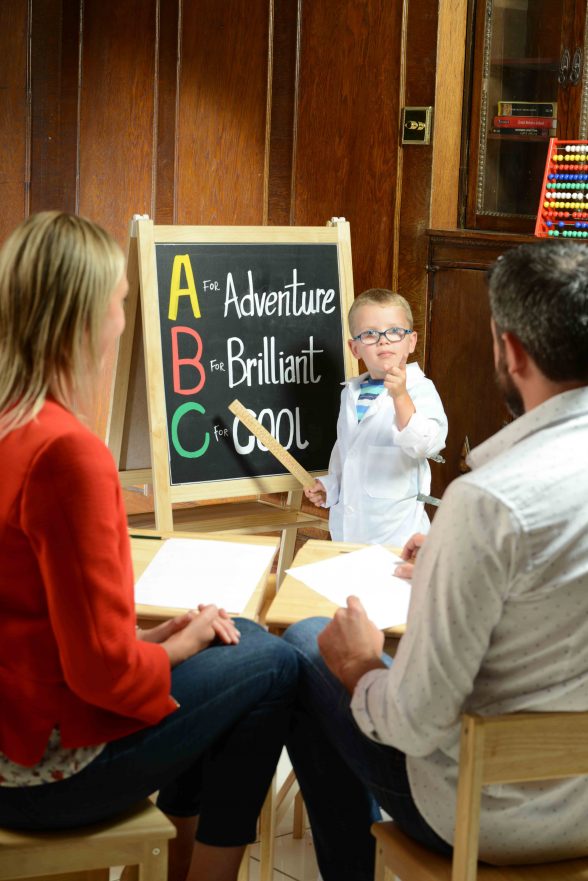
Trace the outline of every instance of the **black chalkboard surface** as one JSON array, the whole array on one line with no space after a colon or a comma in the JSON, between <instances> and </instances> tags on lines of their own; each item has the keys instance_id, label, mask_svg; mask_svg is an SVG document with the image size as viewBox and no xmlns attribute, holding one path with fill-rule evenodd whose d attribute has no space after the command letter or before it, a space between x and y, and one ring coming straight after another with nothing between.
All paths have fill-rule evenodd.
<instances>
[{"instance_id":1,"label":"black chalkboard surface","mask_svg":"<svg viewBox=\"0 0 588 881\"><path fill-rule=\"evenodd\" d=\"M237 397L308 471L325 470L335 438L341 386L345 378L342 315L337 244L290 244L274 243L195 244L156 243L157 278L171 485L285 473L284 467L228 412L228 404Z\"/></svg>"},{"instance_id":2,"label":"black chalkboard surface","mask_svg":"<svg viewBox=\"0 0 588 881\"><path fill-rule=\"evenodd\" d=\"M130 287L127 327L119 351L109 439L124 485L153 484L158 523L171 523L171 504L301 489L298 481L227 408L238 399L309 473L325 473L335 438L342 382L358 370L347 348L347 313L353 299L349 223L341 222L323 227L213 227L155 226L149 219L137 219L130 239L128 272ZM141 314L142 325L135 325L133 316ZM145 438L150 462L144 462Z\"/></svg>"}]
</instances>

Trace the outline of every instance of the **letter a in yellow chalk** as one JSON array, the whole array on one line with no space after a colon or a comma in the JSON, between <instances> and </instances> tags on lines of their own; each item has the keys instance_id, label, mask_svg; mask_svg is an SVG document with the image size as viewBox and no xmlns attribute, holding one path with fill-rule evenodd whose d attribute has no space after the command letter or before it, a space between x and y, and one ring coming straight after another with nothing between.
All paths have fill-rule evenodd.
<instances>
[{"instance_id":1,"label":"letter a in yellow chalk","mask_svg":"<svg viewBox=\"0 0 588 881\"><path fill-rule=\"evenodd\" d=\"M189 296L191 301L192 309L195 318L201 318L201 313L189 255L175 255L173 264L170 291L169 309L168 316L169 320L176 320L178 311L178 300L180 296ZM187 288L180 287L181 283L181 271L183 265L186 278Z\"/></svg>"}]
</instances>

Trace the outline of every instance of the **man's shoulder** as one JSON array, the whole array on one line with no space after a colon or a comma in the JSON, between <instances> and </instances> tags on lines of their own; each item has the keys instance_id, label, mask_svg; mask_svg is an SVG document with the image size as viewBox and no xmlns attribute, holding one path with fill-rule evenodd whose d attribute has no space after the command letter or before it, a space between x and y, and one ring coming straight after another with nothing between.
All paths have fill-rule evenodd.
<instances>
[{"instance_id":1,"label":"man's shoulder","mask_svg":"<svg viewBox=\"0 0 588 881\"><path fill-rule=\"evenodd\" d=\"M462 488L463 492L490 495L509 507L529 510L538 509L553 503L567 493L575 496L577 485L582 483L588 456L581 451L582 446L572 432L564 432L557 426L549 425L536 432L525 435L512 444L500 449L498 440L495 454L484 460L471 471L454 481L457 491ZM585 434L588 449L588 430Z\"/></svg>"}]
</instances>

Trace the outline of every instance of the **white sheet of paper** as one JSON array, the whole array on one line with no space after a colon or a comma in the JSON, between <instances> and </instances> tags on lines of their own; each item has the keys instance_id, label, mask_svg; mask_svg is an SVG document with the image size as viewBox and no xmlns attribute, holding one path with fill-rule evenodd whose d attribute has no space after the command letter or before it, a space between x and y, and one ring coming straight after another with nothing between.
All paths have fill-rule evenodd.
<instances>
[{"instance_id":1,"label":"white sheet of paper","mask_svg":"<svg viewBox=\"0 0 588 881\"><path fill-rule=\"evenodd\" d=\"M319 562L288 569L289 574L338 605L345 606L348 596L353 594L361 600L370 619L381 629L406 623L411 589L410 583L393 575L396 565L402 561L399 556L379 545L374 545L359 550L341 554Z\"/></svg>"},{"instance_id":2,"label":"white sheet of paper","mask_svg":"<svg viewBox=\"0 0 588 881\"><path fill-rule=\"evenodd\" d=\"M200 603L213 603L231 613L242 612L264 573L271 563L277 548L265 546L199 539L171 539L161 542L161 547L135 584L135 602L141 604L178 608L193 609Z\"/></svg>"}]
</instances>

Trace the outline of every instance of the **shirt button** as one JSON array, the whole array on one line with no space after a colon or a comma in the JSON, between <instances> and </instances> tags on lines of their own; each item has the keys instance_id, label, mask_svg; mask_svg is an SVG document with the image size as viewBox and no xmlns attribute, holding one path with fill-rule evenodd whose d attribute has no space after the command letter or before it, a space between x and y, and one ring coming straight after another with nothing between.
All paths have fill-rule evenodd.
<instances>
[{"instance_id":1,"label":"shirt button","mask_svg":"<svg viewBox=\"0 0 588 881\"><path fill-rule=\"evenodd\" d=\"M350 513L348 514L354 513L354 509L352 506L348 505L345 508L346 513Z\"/></svg>"}]
</instances>

